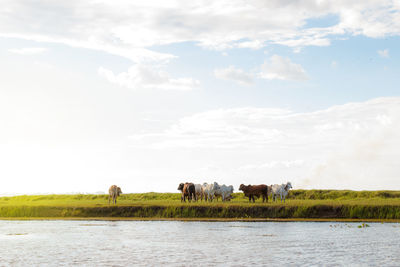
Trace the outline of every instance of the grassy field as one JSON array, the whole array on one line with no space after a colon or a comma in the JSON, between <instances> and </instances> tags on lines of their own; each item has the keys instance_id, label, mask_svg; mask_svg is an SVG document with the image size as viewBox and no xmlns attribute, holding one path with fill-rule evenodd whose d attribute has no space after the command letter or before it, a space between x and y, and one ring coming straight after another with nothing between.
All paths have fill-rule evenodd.
<instances>
[{"instance_id":1,"label":"grassy field","mask_svg":"<svg viewBox=\"0 0 400 267\"><path fill-rule=\"evenodd\" d=\"M118 206L108 205L108 196L84 194L72 195L48 195L4 197L0 197L0 218L117 218L179 218L250 219L263 219L267 218L276 219L373 219L386 220L391 219L400 220L400 191L362 191L328 190L292 190L285 204L277 202L262 203L260 199L255 203L251 203L240 193L235 193L232 202L203 202L181 203L179 193L158 193L124 194L118 199Z\"/></svg>"}]
</instances>

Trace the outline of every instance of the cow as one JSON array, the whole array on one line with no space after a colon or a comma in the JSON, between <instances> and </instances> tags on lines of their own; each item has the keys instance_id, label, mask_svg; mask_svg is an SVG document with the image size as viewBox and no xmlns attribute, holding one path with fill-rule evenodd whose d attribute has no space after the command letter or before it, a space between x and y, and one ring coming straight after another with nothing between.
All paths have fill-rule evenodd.
<instances>
[{"instance_id":1,"label":"cow","mask_svg":"<svg viewBox=\"0 0 400 267\"><path fill-rule=\"evenodd\" d=\"M271 194L274 201L276 201L276 196L279 195L281 199L281 203L283 198L283 202L285 203L285 199L288 194L289 190L292 189L292 186L290 182L288 182L285 184L278 185L278 184L271 185L271 189L272 189L270 194Z\"/></svg>"},{"instance_id":2,"label":"cow","mask_svg":"<svg viewBox=\"0 0 400 267\"><path fill-rule=\"evenodd\" d=\"M219 189L219 187L218 183L214 182L213 184L204 183L202 186L204 198L205 198L205 201L210 201L210 202L214 199L214 195L215 191Z\"/></svg>"},{"instance_id":3,"label":"cow","mask_svg":"<svg viewBox=\"0 0 400 267\"><path fill-rule=\"evenodd\" d=\"M233 193L234 189L232 185L228 186L227 186L224 184L218 187L220 188L214 191L214 195L218 202L218 198L221 197L222 199L222 201L228 201L228 199L230 200L232 198L231 195Z\"/></svg>"},{"instance_id":4,"label":"cow","mask_svg":"<svg viewBox=\"0 0 400 267\"><path fill-rule=\"evenodd\" d=\"M121 188L115 185L112 185L109 189L109 196L108 201L110 206L110 200L112 199L113 204L116 204L117 202L117 197L121 195L119 194L122 194Z\"/></svg>"},{"instance_id":5,"label":"cow","mask_svg":"<svg viewBox=\"0 0 400 267\"><path fill-rule=\"evenodd\" d=\"M202 202L203 198L203 189L201 184L194 184L195 188L196 201L198 201L200 198Z\"/></svg>"},{"instance_id":6,"label":"cow","mask_svg":"<svg viewBox=\"0 0 400 267\"><path fill-rule=\"evenodd\" d=\"M177 190L180 190L182 193L181 198L181 202L186 202L186 197L187 197L189 202L191 202L192 198L195 200L196 200L195 187L193 183L189 183L185 182L187 183L180 183Z\"/></svg>"},{"instance_id":7,"label":"cow","mask_svg":"<svg viewBox=\"0 0 400 267\"><path fill-rule=\"evenodd\" d=\"M262 196L263 200L263 202L268 202L268 196L269 190L268 186L264 184L258 185L247 185L241 184L239 188L239 190L243 191L245 196L248 197L249 197L249 201L250 203L252 199L254 204L255 201L254 196L258 197Z\"/></svg>"}]
</instances>

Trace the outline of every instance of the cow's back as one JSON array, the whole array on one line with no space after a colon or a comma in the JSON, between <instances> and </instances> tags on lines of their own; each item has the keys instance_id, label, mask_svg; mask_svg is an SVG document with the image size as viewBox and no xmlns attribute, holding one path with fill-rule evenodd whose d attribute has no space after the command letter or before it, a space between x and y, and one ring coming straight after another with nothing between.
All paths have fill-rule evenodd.
<instances>
[{"instance_id":1,"label":"cow's back","mask_svg":"<svg viewBox=\"0 0 400 267\"><path fill-rule=\"evenodd\" d=\"M271 189L272 193L277 194L281 191L282 187L282 185L275 184L271 186Z\"/></svg>"}]
</instances>

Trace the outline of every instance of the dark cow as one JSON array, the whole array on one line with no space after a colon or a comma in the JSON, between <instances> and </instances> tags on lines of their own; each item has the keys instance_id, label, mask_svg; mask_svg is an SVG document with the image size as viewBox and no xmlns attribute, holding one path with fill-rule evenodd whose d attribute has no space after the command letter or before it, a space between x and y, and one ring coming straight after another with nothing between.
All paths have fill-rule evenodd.
<instances>
[{"instance_id":1,"label":"dark cow","mask_svg":"<svg viewBox=\"0 0 400 267\"><path fill-rule=\"evenodd\" d=\"M252 199L254 204L255 200L254 196L258 197L262 196L263 200L263 202L268 202L268 193L270 190L270 189L267 185L263 184L259 185L247 185L241 184L239 188L239 190L243 191L245 196L248 197L249 197L249 201L250 203Z\"/></svg>"},{"instance_id":2,"label":"dark cow","mask_svg":"<svg viewBox=\"0 0 400 267\"><path fill-rule=\"evenodd\" d=\"M196 200L196 198L195 187L193 183L180 183L177 190L180 190L182 193L181 198L181 202L186 202L186 198L187 196L189 203L192 199L193 198L195 202Z\"/></svg>"}]
</instances>

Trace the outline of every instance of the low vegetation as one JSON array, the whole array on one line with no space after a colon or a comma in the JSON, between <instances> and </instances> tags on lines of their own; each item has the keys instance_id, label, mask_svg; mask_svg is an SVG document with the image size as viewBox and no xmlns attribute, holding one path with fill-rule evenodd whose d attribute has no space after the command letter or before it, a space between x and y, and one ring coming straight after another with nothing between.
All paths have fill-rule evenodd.
<instances>
[{"instance_id":1,"label":"low vegetation","mask_svg":"<svg viewBox=\"0 0 400 267\"><path fill-rule=\"evenodd\" d=\"M222 203L221 201L209 203L204 202L181 203L179 193L156 193L124 194L119 197L117 205L108 205L108 195L77 194L73 195L29 195L9 197L0 197L0 218L40 218L111 217L162 218L235 218L239 219L264 218L279 218L283 219L298 218L357 219L400 219L400 191L361 191L339 190L291 190L286 203L276 202L262 203L260 199L253 203L249 203L242 193L235 193L233 201Z\"/></svg>"}]
</instances>

